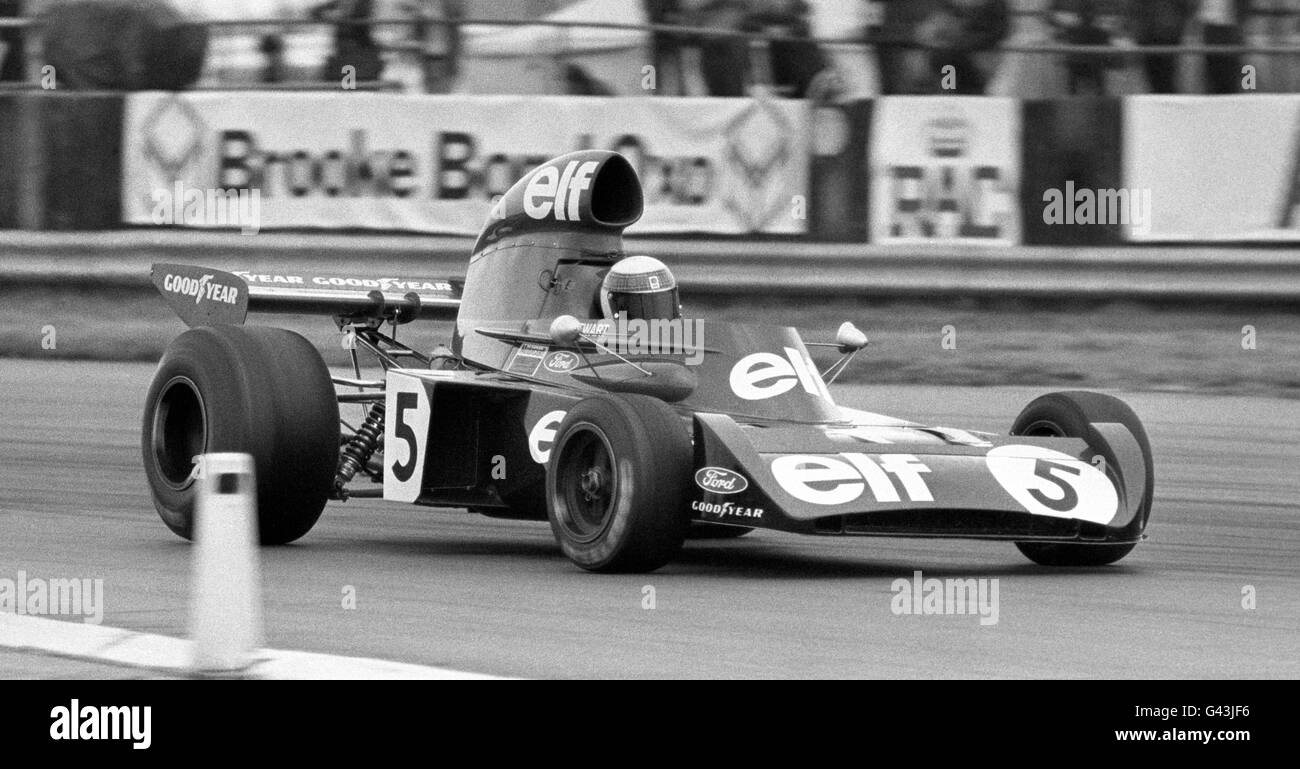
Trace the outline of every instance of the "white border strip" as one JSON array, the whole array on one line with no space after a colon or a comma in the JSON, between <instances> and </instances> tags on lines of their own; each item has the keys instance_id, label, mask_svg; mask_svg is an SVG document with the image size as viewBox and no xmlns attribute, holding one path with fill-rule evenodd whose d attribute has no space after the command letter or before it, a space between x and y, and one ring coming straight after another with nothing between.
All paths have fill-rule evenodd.
<instances>
[{"instance_id":1,"label":"white border strip","mask_svg":"<svg viewBox=\"0 0 1300 769\"><path fill-rule=\"evenodd\" d=\"M183 677L192 676L193 644L188 640L109 627L4 613L0 614L0 648L41 653L171 674ZM332 655L290 650L260 649L256 660L240 677L261 679L290 680L491 680L497 677L446 669L375 659Z\"/></svg>"}]
</instances>

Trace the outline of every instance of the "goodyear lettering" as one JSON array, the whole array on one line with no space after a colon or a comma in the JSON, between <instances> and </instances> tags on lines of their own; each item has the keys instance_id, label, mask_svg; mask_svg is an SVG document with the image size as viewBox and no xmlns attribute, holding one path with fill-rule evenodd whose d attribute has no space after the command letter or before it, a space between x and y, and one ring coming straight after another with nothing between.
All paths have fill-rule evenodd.
<instances>
[{"instance_id":1,"label":"goodyear lettering","mask_svg":"<svg viewBox=\"0 0 1300 769\"><path fill-rule=\"evenodd\" d=\"M234 305L238 300L239 292L237 287L213 282L214 275L206 274L198 279L186 276L169 274L164 278L163 285L164 290L180 295L194 298L196 305L204 300Z\"/></svg>"},{"instance_id":2,"label":"goodyear lettering","mask_svg":"<svg viewBox=\"0 0 1300 769\"><path fill-rule=\"evenodd\" d=\"M436 291L443 292L450 291L452 287L449 283L441 281L414 281L391 278L369 279L330 277L312 277L312 283L318 286L376 289L383 291Z\"/></svg>"},{"instance_id":3,"label":"goodyear lettering","mask_svg":"<svg viewBox=\"0 0 1300 769\"><path fill-rule=\"evenodd\" d=\"M393 278L353 278L316 276L310 278L311 284L324 287L341 288L377 289L386 292L449 292L453 290L452 285L445 281L413 280ZM305 286L307 281L303 276L289 275L256 274L244 272L234 273L251 284L266 285Z\"/></svg>"},{"instance_id":4,"label":"goodyear lettering","mask_svg":"<svg viewBox=\"0 0 1300 769\"><path fill-rule=\"evenodd\" d=\"M730 502L714 503L697 501L692 501L691 510L721 517L732 517L761 519L765 511L763 508L754 508L737 506Z\"/></svg>"},{"instance_id":5,"label":"goodyear lettering","mask_svg":"<svg viewBox=\"0 0 1300 769\"><path fill-rule=\"evenodd\" d=\"M236 272L235 274L242 278L248 283L271 284L302 285L304 281L301 276L268 275L262 274L255 274L243 272Z\"/></svg>"}]
</instances>

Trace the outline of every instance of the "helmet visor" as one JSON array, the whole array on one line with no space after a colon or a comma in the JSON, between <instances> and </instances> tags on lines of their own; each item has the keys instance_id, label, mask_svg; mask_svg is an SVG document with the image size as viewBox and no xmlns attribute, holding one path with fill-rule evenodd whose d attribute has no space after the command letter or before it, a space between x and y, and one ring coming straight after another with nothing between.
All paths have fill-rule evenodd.
<instances>
[{"instance_id":1,"label":"helmet visor","mask_svg":"<svg viewBox=\"0 0 1300 769\"><path fill-rule=\"evenodd\" d=\"M636 293L610 292L609 296L610 310L628 320L676 319L680 317L678 293L676 288L656 292Z\"/></svg>"}]
</instances>

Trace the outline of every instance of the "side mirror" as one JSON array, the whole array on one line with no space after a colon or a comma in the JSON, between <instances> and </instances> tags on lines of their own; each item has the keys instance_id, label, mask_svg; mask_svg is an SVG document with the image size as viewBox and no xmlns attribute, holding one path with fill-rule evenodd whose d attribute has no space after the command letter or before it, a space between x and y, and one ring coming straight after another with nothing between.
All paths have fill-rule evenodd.
<instances>
[{"instance_id":1,"label":"side mirror","mask_svg":"<svg viewBox=\"0 0 1300 769\"><path fill-rule=\"evenodd\" d=\"M572 315L560 315L553 320L549 328L549 334L552 340L557 346L568 347L576 346L581 336L582 330L582 323Z\"/></svg>"},{"instance_id":2,"label":"side mirror","mask_svg":"<svg viewBox=\"0 0 1300 769\"><path fill-rule=\"evenodd\" d=\"M869 345L868 336L850 322L846 321L838 328L835 340L841 354L847 354L858 351ZM551 331L554 335L554 324Z\"/></svg>"}]
</instances>

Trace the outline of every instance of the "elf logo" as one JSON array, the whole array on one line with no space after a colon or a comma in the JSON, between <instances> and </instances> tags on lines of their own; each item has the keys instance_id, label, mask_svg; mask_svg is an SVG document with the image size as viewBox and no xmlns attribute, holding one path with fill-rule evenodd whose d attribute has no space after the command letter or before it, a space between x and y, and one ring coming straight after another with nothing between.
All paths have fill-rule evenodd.
<instances>
[{"instance_id":1,"label":"elf logo","mask_svg":"<svg viewBox=\"0 0 1300 769\"><path fill-rule=\"evenodd\" d=\"M854 452L835 455L786 455L775 458L771 464L773 475L784 490L799 500L813 504L831 506L844 504L857 500L868 487L875 501L883 503L904 501L931 502L934 498L921 475L932 471L911 454L888 454L873 456Z\"/></svg>"},{"instance_id":2,"label":"elf logo","mask_svg":"<svg viewBox=\"0 0 1300 769\"><path fill-rule=\"evenodd\" d=\"M541 220L553 216L556 221L580 221L579 208L582 191L590 187L593 176L600 161L574 161L568 162L562 173L556 166L544 166L533 175L525 189L524 198L524 210L530 218Z\"/></svg>"},{"instance_id":3,"label":"elf logo","mask_svg":"<svg viewBox=\"0 0 1300 769\"><path fill-rule=\"evenodd\" d=\"M755 353L744 357L733 366L729 379L732 391L741 398L747 400L763 400L781 395L799 386L812 395L830 398L830 394L810 359L797 349L784 347L785 357L769 352Z\"/></svg>"}]
</instances>

